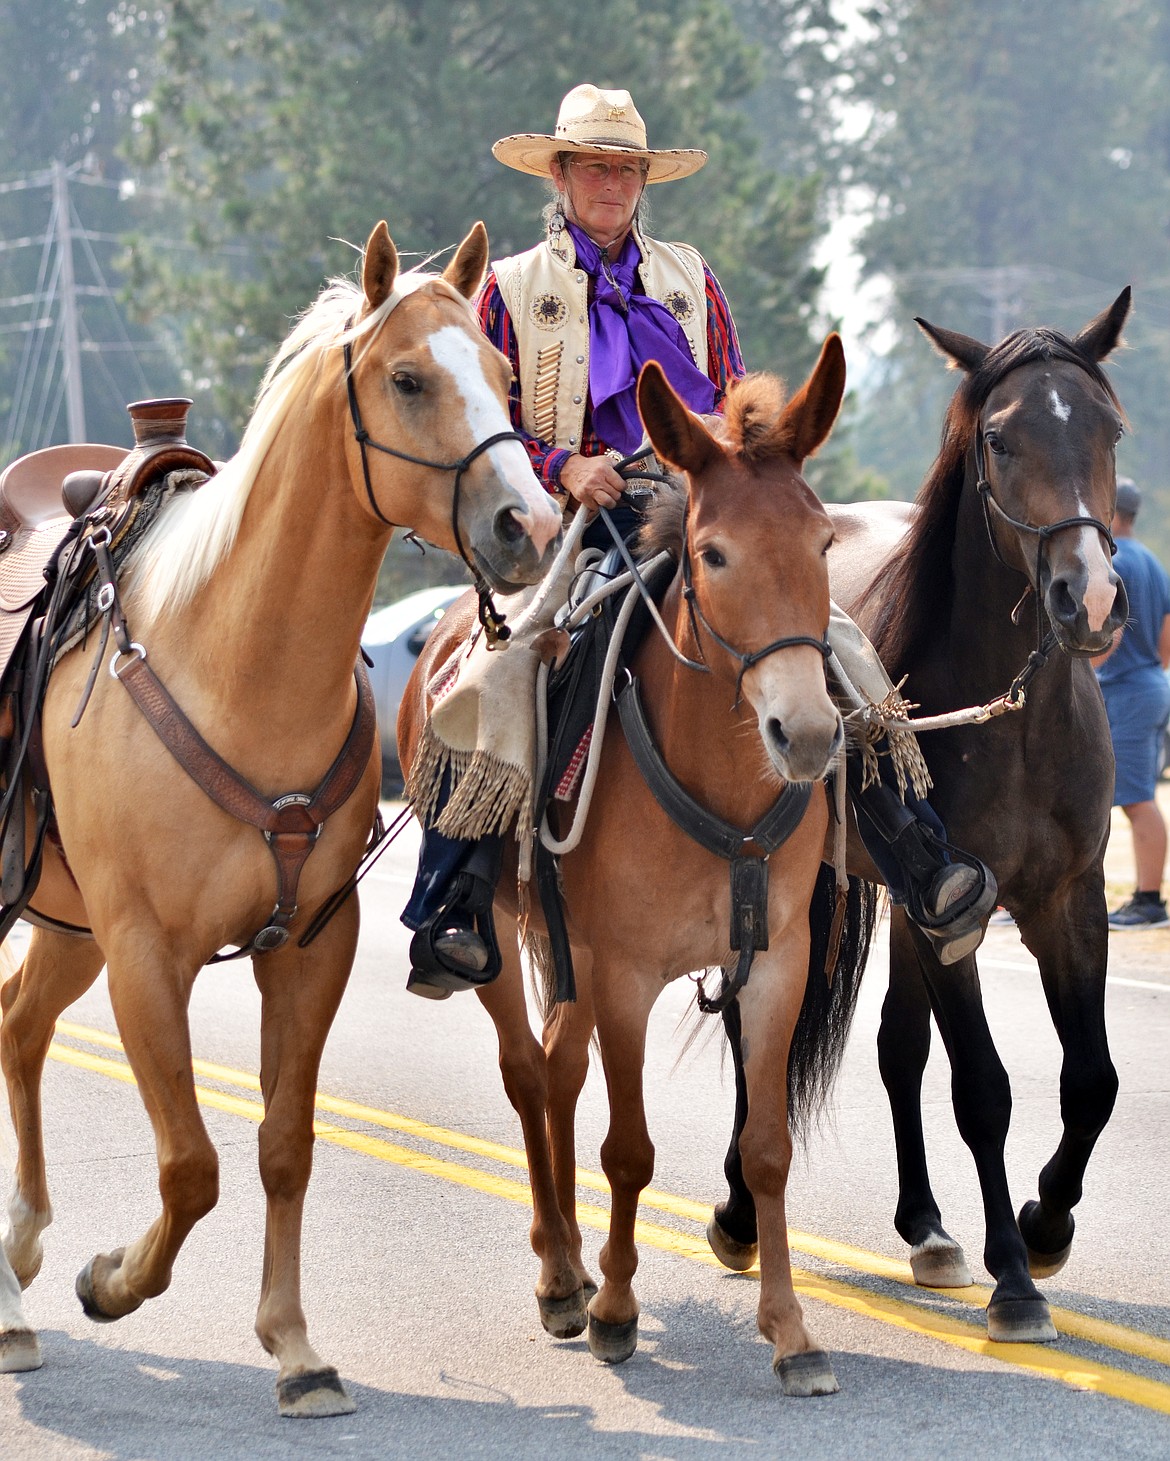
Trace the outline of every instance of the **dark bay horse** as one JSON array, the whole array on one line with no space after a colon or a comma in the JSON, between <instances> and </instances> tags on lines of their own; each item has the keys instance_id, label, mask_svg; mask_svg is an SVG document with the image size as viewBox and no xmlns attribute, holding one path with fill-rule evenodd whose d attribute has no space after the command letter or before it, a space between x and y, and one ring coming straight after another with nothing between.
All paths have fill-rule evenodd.
<instances>
[{"instance_id":1,"label":"dark bay horse","mask_svg":"<svg viewBox=\"0 0 1170 1461\"><path fill-rule=\"evenodd\" d=\"M920 739L935 785L931 795L954 841L986 861L1038 967L1064 1056L1059 1093L1064 1134L1039 1176L1039 1196L1013 1215L1003 1158L1011 1107L1009 1083L985 1022L975 957L943 970L923 937L896 907L891 922L891 977L879 1033L879 1064L893 1113L900 1188L894 1225L909 1245L915 1281L928 1286L962 1286L971 1282L964 1255L944 1229L926 1169L920 1092L933 1011L951 1063L953 1103L959 1131L974 1155L986 1211L985 1266L996 1280L987 1318L990 1338L1019 1341L1055 1338L1048 1307L1032 1280L1057 1273L1068 1257L1086 1165L1113 1108L1118 1080L1109 1055L1104 1015L1107 937L1103 858L1109 827L1114 765L1108 723L1089 657L1105 650L1129 613L1123 587L1110 567L1110 530L1116 493L1114 453L1124 416L1100 364L1117 345L1130 305L1129 289L1072 339L1046 329L1021 330L994 346L917 321L939 350L965 375L947 412L941 452L914 505L877 503L832 510L838 536L831 558L834 595L868 629L893 679L909 676L905 692L927 717L993 701L1029 663L1024 707L983 724L925 732ZM713 1247L749 1261L755 1233L750 1195L738 1174L734 1136L726 1165L732 1192L712 1222Z\"/></svg>"},{"instance_id":2,"label":"dark bay horse","mask_svg":"<svg viewBox=\"0 0 1170 1461\"><path fill-rule=\"evenodd\" d=\"M93 643L67 651L51 674L43 711L43 743L58 825L29 912L37 923L24 964L3 987L0 1050L20 1150L0 1287L0 1360L39 1364L34 1338L11 1303L12 1274L25 1287L41 1267L42 1233L51 1220L40 1109L40 1080L57 1017L93 983L105 963L117 1028L156 1137L161 1212L146 1232L90 1260L78 1278L78 1294L90 1318L115 1321L166 1290L186 1234L217 1202L218 1161L196 1103L188 1020L190 990L202 966L228 943L248 949L262 998L260 1172L268 1203L255 1332L279 1365L277 1391L282 1415L320 1417L354 1409L336 1372L311 1347L300 1296L302 1211L312 1160L315 1089L321 1052L351 968L358 934L358 901L349 896L313 943L299 943L313 914L354 872L375 820L381 767L359 644L393 523L413 527L437 544L462 551L496 589L535 580L554 550L561 524L509 423L507 362L485 342L469 302L487 266L487 235L477 224L442 276L400 269L384 222L369 236L360 284L335 280L295 326L269 370L238 454L197 491L176 493L144 537L121 587L134 645L97 676L84 718L70 726L93 660ZM131 696L148 664L191 722L179 747ZM195 779L176 758L185 747L193 766L200 732L222 759L216 778ZM274 828L228 808L294 809ZM286 868L304 851L295 898L287 897Z\"/></svg>"},{"instance_id":3,"label":"dark bay horse","mask_svg":"<svg viewBox=\"0 0 1170 1461\"><path fill-rule=\"evenodd\" d=\"M772 1343L774 1368L787 1395L824 1394L837 1388L830 1361L806 1329L790 1275L784 1194L791 1155L790 1106L815 1104L842 1047L872 926L872 911L856 903L831 991L825 977L832 881L817 875L829 812L819 784L840 746L842 723L826 689L822 652L829 611L826 553L832 534L829 518L800 475L800 464L826 437L839 409L846 374L840 340L831 335L807 384L788 402L772 377L751 377L731 388L725 416L713 429L684 409L655 363L647 366L638 385L641 416L658 456L687 474L687 493L670 522L654 525L659 547L668 543L677 567L660 612L678 650L709 669L683 664L659 634L651 630L631 661L651 731L672 776L712 815L734 825L739 852L753 848L768 870L760 916L767 929L735 1007L742 1026L751 1113L744 1135L744 1168L760 1206L762 1263L758 1327ZM729 862L683 832L650 792L613 710L583 838L560 861L577 984L577 1001L547 1008L543 1050L529 1028L516 935L517 897L506 875L495 904L505 968L496 981L477 992L497 1025L504 1085L523 1122L534 1203L532 1244L542 1263L537 1292L544 1327L557 1338L587 1332L592 1353L610 1364L630 1357L637 1344L635 1225L640 1192L651 1180L655 1158L643 1107L643 1059L648 1016L666 983L691 971L733 967ZM609 1237L601 1252L600 1292L583 1266L576 1210L575 1111L596 1029L608 1088L611 1121L600 1159L613 1193ZM427 713L427 682L461 640L450 613L428 643L404 700L398 739L410 764ZM791 835L765 859L745 836L782 796L800 796ZM819 897L817 937L810 936L810 901Z\"/></svg>"}]
</instances>

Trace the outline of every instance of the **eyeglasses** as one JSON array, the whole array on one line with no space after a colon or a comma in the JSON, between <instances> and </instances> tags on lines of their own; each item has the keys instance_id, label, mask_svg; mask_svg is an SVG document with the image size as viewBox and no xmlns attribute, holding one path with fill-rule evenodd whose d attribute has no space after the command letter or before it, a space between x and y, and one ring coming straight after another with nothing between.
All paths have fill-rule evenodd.
<instances>
[{"instance_id":1,"label":"eyeglasses","mask_svg":"<svg viewBox=\"0 0 1170 1461\"><path fill-rule=\"evenodd\" d=\"M648 165L644 163L610 163L572 159L569 164L576 174L591 183L604 183L612 174L621 185L629 186L644 179L648 171Z\"/></svg>"}]
</instances>

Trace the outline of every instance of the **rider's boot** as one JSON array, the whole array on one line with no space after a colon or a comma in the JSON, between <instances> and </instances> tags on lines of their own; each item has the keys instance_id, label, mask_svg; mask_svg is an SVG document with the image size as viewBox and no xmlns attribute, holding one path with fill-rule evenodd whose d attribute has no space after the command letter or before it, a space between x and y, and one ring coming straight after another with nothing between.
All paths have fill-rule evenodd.
<instances>
[{"instance_id":1,"label":"rider's boot","mask_svg":"<svg viewBox=\"0 0 1170 1461\"><path fill-rule=\"evenodd\" d=\"M860 813L857 824L876 863L896 863L887 879L892 894L930 941L940 963L949 966L975 951L983 941L988 919L996 906L997 886L994 876L982 861L945 840L940 823L938 832L884 783L877 782L862 792L853 787L855 809ZM867 824L880 840L866 836Z\"/></svg>"},{"instance_id":2,"label":"rider's boot","mask_svg":"<svg viewBox=\"0 0 1170 1461\"><path fill-rule=\"evenodd\" d=\"M448 884L446 895L438 909L419 926L410 943L411 970L406 988L425 998L444 999L456 991L482 987L497 977L503 964L495 934L492 905L501 868L503 840L499 837L485 837L473 846L469 857Z\"/></svg>"}]
</instances>

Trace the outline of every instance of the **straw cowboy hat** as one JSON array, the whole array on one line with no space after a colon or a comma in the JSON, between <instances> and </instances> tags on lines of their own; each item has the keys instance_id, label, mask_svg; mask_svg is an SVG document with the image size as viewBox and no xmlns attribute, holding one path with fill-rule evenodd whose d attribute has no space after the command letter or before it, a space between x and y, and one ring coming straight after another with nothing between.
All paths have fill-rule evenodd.
<instances>
[{"instance_id":1,"label":"straw cowboy hat","mask_svg":"<svg viewBox=\"0 0 1170 1461\"><path fill-rule=\"evenodd\" d=\"M554 134L519 133L498 140L492 148L493 155L504 165L537 176L549 178L551 161L561 152L586 152L627 153L647 159L649 164L648 183L679 179L697 172L708 160L707 152L697 149L649 149L645 124L627 90L605 90L588 83L576 86L562 99Z\"/></svg>"}]
</instances>

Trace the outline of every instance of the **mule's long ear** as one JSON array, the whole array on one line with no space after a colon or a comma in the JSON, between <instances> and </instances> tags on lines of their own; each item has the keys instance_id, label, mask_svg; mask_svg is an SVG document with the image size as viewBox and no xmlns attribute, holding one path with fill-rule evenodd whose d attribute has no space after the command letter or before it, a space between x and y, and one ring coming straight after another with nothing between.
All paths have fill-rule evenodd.
<instances>
[{"instance_id":1,"label":"mule's long ear","mask_svg":"<svg viewBox=\"0 0 1170 1461\"><path fill-rule=\"evenodd\" d=\"M838 333L832 333L825 340L817 363L805 384L784 408L777 426L777 438L783 441L798 462L815 453L828 436L840 409L846 383L846 365L842 341Z\"/></svg>"},{"instance_id":2,"label":"mule's long ear","mask_svg":"<svg viewBox=\"0 0 1170 1461\"><path fill-rule=\"evenodd\" d=\"M990 347L967 335L933 326L922 318L916 316L914 321L936 348L948 361L952 367L956 367L970 373L982 365L990 351Z\"/></svg>"},{"instance_id":3,"label":"mule's long ear","mask_svg":"<svg viewBox=\"0 0 1170 1461\"><path fill-rule=\"evenodd\" d=\"M474 295L482 282L487 266L489 249L487 233L483 222L477 222L459 247L454 258L442 276L468 300Z\"/></svg>"},{"instance_id":4,"label":"mule's long ear","mask_svg":"<svg viewBox=\"0 0 1170 1461\"><path fill-rule=\"evenodd\" d=\"M1131 307L1131 286L1126 286L1112 304L1087 324L1072 343L1091 360L1102 361L1116 348Z\"/></svg>"},{"instance_id":5,"label":"mule's long ear","mask_svg":"<svg viewBox=\"0 0 1170 1461\"><path fill-rule=\"evenodd\" d=\"M376 224L368 239L363 260L362 284L369 311L376 309L388 299L393 290L398 271L398 254L389 233L385 220Z\"/></svg>"},{"instance_id":6,"label":"mule's long ear","mask_svg":"<svg viewBox=\"0 0 1170 1461\"><path fill-rule=\"evenodd\" d=\"M700 419L687 409L670 385L660 365L652 359L642 367L637 386L637 402L644 427L658 457L670 465L690 473L696 473L721 454L721 449Z\"/></svg>"}]
</instances>

